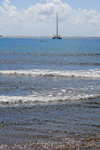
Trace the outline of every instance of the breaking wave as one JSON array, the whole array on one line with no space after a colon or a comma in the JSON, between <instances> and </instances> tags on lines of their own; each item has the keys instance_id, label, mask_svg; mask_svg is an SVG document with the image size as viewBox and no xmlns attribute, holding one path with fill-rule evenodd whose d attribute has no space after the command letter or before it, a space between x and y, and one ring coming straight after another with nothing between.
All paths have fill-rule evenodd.
<instances>
[{"instance_id":1,"label":"breaking wave","mask_svg":"<svg viewBox=\"0 0 100 150\"><path fill-rule=\"evenodd\" d=\"M11 75L18 76L34 76L32 77L40 76L44 76L42 77L47 76L62 77L77 78L90 78L99 79L100 77L100 69L96 69L80 70L72 70L74 71L66 70L45 70L35 69L33 70L0 70L0 75L4 75L11 76Z\"/></svg>"},{"instance_id":2,"label":"breaking wave","mask_svg":"<svg viewBox=\"0 0 100 150\"><path fill-rule=\"evenodd\" d=\"M60 101L58 102L65 101L74 101L87 99L98 98L100 97L100 95L95 94L91 95L93 94L90 95L86 94L81 94L77 95L72 95L68 96L70 95L63 96L59 97L61 96L55 96L55 97L50 95L46 96L40 96L36 97L31 95L27 96L0 96L0 104L11 104L9 103L14 104L26 104L24 103L29 104L38 102L42 103L43 102L56 102Z\"/></svg>"}]
</instances>

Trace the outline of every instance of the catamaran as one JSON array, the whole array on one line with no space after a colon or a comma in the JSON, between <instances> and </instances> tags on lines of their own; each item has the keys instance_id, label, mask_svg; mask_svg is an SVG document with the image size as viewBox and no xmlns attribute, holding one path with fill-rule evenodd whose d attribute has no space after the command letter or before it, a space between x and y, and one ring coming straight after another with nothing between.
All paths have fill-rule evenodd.
<instances>
[{"instance_id":1,"label":"catamaran","mask_svg":"<svg viewBox=\"0 0 100 150\"><path fill-rule=\"evenodd\" d=\"M52 39L61 39L61 37L62 36L58 35L58 11L56 14L56 35L53 36Z\"/></svg>"}]
</instances>

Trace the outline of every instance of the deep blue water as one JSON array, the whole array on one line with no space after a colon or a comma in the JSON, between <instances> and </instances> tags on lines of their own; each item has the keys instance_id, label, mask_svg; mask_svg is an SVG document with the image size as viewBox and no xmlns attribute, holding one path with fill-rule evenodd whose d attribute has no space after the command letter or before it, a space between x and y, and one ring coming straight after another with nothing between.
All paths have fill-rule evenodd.
<instances>
[{"instance_id":1,"label":"deep blue water","mask_svg":"<svg viewBox=\"0 0 100 150\"><path fill-rule=\"evenodd\" d=\"M18 38L1 38L0 41L0 58L2 58L0 68L3 70L7 70L32 69L47 69L68 70L85 69L100 68L100 60L99 62L100 54L100 39L64 39L57 41L59 40L45 39L38 39Z\"/></svg>"},{"instance_id":2,"label":"deep blue water","mask_svg":"<svg viewBox=\"0 0 100 150\"><path fill-rule=\"evenodd\" d=\"M32 147L36 149L48 149L61 148L61 144L63 148L88 148L89 146L92 148L96 148L100 147L99 143L100 141L100 38L64 38L60 40L54 40L49 38L15 37L5 37L0 39L0 127L1 133L0 140L1 148L7 149L10 145L10 148L14 147L14 149L25 146L27 147L23 149L31 149Z\"/></svg>"}]
</instances>

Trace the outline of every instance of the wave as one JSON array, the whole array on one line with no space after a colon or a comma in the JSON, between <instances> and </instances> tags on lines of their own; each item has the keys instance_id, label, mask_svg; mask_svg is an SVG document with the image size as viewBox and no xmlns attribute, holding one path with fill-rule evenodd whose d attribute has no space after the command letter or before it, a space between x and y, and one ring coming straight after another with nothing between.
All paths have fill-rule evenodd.
<instances>
[{"instance_id":1,"label":"wave","mask_svg":"<svg viewBox=\"0 0 100 150\"><path fill-rule=\"evenodd\" d=\"M45 70L36 69L32 70L0 70L0 75L4 75L11 76L11 75L18 76L29 76L36 77L41 76L46 77L44 76L51 77L49 76L53 77L51 76L56 77L62 77L77 78L87 78L100 79L100 69L96 69L80 70L71 70L73 71L67 70Z\"/></svg>"},{"instance_id":2,"label":"wave","mask_svg":"<svg viewBox=\"0 0 100 150\"><path fill-rule=\"evenodd\" d=\"M92 57L96 56L99 57L100 55L100 53L55 53L57 52L52 53L48 53L42 52L43 53L33 52L27 52L23 51L25 52L21 51L22 52L16 51L18 52L12 51L0 51L0 54L3 55L23 55L24 53L24 56L30 55L39 56L46 56L51 57L49 56L53 57L52 56L62 57L66 57L69 56L67 57L71 56L69 57L73 56L75 57L84 56L94 56ZM18 46L18 50L20 48L22 48Z\"/></svg>"},{"instance_id":3,"label":"wave","mask_svg":"<svg viewBox=\"0 0 100 150\"><path fill-rule=\"evenodd\" d=\"M0 96L0 104L29 104L38 102L42 103L43 102L56 102L61 101L59 102L64 101L74 101L88 99L96 98L100 98L100 95L95 94L91 95L85 94L78 94L80 95L70 96L64 96L60 97L56 96L55 97L50 95L46 96L41 96L35 97L31 95L27 96Z\"/></svg>"}]
</instances>

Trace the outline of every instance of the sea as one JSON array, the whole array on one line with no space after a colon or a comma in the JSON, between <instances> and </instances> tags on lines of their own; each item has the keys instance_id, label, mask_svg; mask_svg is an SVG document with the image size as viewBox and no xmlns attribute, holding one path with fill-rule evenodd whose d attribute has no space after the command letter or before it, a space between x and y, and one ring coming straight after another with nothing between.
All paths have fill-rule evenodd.
<instances>
[{"instance_id":1,"label":"sea","mask_svg":"<svg viewBox=\"0 0 100 150\"><path fill-rule=\"evenodd\" d=\"M50 37L11 37L1 37L0 40L0 150L69 150L100 149L100 37L64 37L61 39L53 39Z\"/></svg>"}]
</instances>

